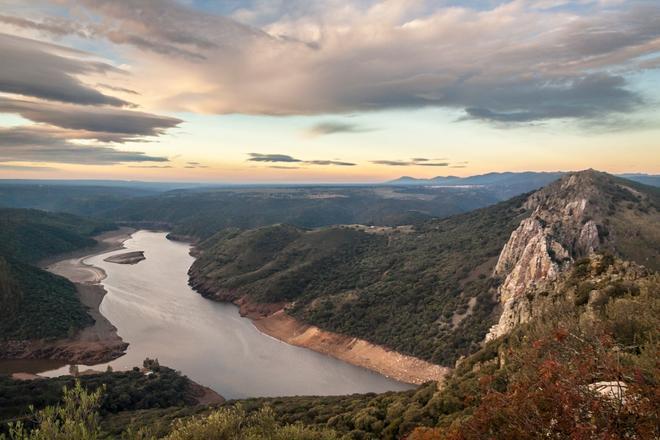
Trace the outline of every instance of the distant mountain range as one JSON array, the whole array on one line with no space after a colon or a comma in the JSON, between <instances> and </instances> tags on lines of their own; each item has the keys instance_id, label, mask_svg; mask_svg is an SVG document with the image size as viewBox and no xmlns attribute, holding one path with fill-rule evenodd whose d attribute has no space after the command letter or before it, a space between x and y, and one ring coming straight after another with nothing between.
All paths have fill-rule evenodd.
<instances>
[{"instance_id":1,"label":"distant mountain range","mask_svg":"<svg viewBox=\"0 0 660 440\"><path fill-rule=\"evenodd\" d=\"M539 188L561 177L567 173L561 172L493 172L485 174L466 177L450 176L439 176L428 179L421 179L408 176L404 176L385 183L389 185L414 186L418 185L459 186L527 186L530 190ZM632 174L621 174L617 176L652 186L660 186L660 175L654 175L636 173Z\"/></svg>"}]
</instances>

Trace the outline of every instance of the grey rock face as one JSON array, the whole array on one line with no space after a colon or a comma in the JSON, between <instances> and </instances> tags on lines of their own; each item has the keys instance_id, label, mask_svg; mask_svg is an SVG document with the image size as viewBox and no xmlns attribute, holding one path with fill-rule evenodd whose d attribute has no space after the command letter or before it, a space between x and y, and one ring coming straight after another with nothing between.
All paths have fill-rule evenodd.
<instances>
[{"instance_id":1,"label":"grey rock face","mask_svg":"<svg viewBox=\"0 0 660 440\"><path fill-rule=\"evenodd\" d=\"M526 207L534 212L530 217L522 221L502 250L493 274L503 280L498 292L502 306L502 312L499 322L491 329L485 340L493 339L507 333L518 324L528 321L532 314L533 302L523 296L525 292L535 290L557 279L560 274L571 266L575 259L586 256L607 245L607 238L600 235L599 228L604 229L603 220L604 214L598 201L600 196L598 187L594 180L594 172L587 171L566 176L555 183L531 195L526 203Z\"/></svg>"}]
</instances>

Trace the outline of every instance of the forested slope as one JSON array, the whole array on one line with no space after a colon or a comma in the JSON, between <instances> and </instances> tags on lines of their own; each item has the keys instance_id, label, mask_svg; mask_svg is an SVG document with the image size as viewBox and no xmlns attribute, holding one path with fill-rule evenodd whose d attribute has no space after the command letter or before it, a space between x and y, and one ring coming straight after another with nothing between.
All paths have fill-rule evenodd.
<instances>
[{"instance_id":1,"label":"forested slope","mask_svg":"<svg viewBox=\"0 0 660 440\"><path fill-rule=\"evenodd\" d=\"M75 286L67 280L32 265L41 259L58 254L94 245L96 243L91 237L99 232L112 228L111 224L88 220L73 215L49 213L37 210L3 209L0 212L0 308L3 312L3 317L0 321L0 340L17 339L15 340L64 337L93 322L76 296Z\"/></svg>"},{"instance_id":2,"label":"forested slope","mask_svg":"<svg viewBox=\"0 0 660 440\"><path fill-rule=\"evenodd\" d=\"M472 352L494 321L495 289L497 281L490 276L500 250L513 230L528 213L522 206L525 197L519 197L508 202L447 219L426 222L416 228L370 228L340 227L305 230L283 224L245 232L225 231L199 245L201 254L190 270L192 285L206 295L225 300L233 300L245 294L255 302L290 303L289 313L322 328L362 338L434 362L452 366L458 356Z\"/></svg>"},{"instance_id":3,"label":"forested slope","mask_svg":"<svg viewBox=\"0 0 660 440\"><path fill-rule=\"evenodd\" d=\"M597 250L606 251L654 269L660 266L659 189L589 170L580 173L570 174L540 190L493 206L449 218L428 221L411 228L364 228L349 226L305 230L287 225L278 225L247 231L225 230L199 245L199 258L190 269L191 284L203 294L219 300L234 301L247 298L249 302L284 304L290 315L327 330L361 338L433 362L451 367L459 357L476 351L491 325L497 323L502 306L508 314L506 301L534 284L570 268L575 260Z\"/></svg>"}]
</instances>

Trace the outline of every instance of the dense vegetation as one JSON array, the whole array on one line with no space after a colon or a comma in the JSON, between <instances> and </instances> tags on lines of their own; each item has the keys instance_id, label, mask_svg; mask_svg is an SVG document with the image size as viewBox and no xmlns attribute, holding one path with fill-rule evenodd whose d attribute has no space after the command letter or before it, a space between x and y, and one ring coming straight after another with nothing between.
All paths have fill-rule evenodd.
<instances>
[{"instance_id":1,"label":"dense vegetation","mask_svg":"<svg viewBox=\"0 0 660 440\"><path fill-rule=\"evenodd\" d=\"M223 190L173 191L154 197L130 200L109 214L113 219L130 222L165 222L171 226L173 234L205 239L223 228L234 228L247 229L279 223L285 223L303 227L317 227L330 225L360 223L364 224L393 225L409 224L435 216L444 217L495 203L498 199L486 190L446 189L435 189L431 194L411 192L405 189L379 188L322 188L271 188Z\"/></svg>"},{"instance_id":2,"label":"dense vegetation","mask_svg":"<svg viewBox=\"0 0 660 440\"><path fill-rule=\"evenodd\" d=\"M524 196L491 207L446 219L425 222L414 229L356 229L347 226L307 231L285 224L248 231L223 231L200 245L201 254L191 269L191 283L208 296L220 293L222 299L232 299L244 294L259 302L273 303L292 302L289 313L322 328L362 338L414 356L451 366L458 357L474 351L492 323L497 281L489 277L498 255L513 230L528 213L521 207Z\"/></svg>"},{"instance_id":3,"label":"dense vegetation","mask_svg":"<svg viewBox=\"0 0 660 440\"><path fill-rule=\"evenodd\" d=\"M0 341L10 339L58 338L72 335L77 330L93 323L77 297L74 285L66 279L49 273L30 264L50 256L94 245L96 243L91 236L114 227L111 224L85 219L68 214L57 214L34 210L12 209L0 209L0 308L3 314L0 324Z\"/></svg>"},{"instance_id":4,"label":"dense vegetation","mask_svg":"<svg viewBox=\"0 0 660 440\"><path fill-rule=\"evenodd\" d=\"M46 212L37 210L19 209L0 209L0 255L24 262L34 263L46 257L94 245L95 241L90 237L104 231L112 229L114 225L106 222L91 220L68 214Z\"/></svg>"},{"instance_id":5,"label":"dense vegetation","mask_svg":"<svg viewBox=\"0 0 660 440\"><path fill-rule=\"evenodd\" d=\"M186 377L171 369L152 362L144 362L149 368L143 371L137 368L128 371L85 374L78 377L68 376L46 379L19 381L0 376L0 424L16 419L25 418L29 413L29 405L39 409L61 403L63 387L72 387L77 380L88 391L94 391L103 388L98 410L103 416L124 411L191 405L197 403L191 383Z\"/></svg>"},{"instance_id":6,"label":"dense vegetation","mask_svg":"<svg viewBox=\"0 0 660 440\"><path fill-rule=\"evenodd\" d=\"M660 188L645 185L618 178L614 178L601 172L598 177L608 203L604 223L607 229L606 234L610 234L616 244L615 249L616 253L626 259L634 261L656 270L660 270L660 215Z\"/></svg>"},{"instance_id":7,"label":"dense vegetation","mask_svg":"<svg viewBox=\"0 0 660 440\"><path fill-rule=\"evenodd\" d=\"M24 263L4 259L0 256L0 308L3 314L0 324L0 341L7 339L19 340L30 339L53 338L71 336L80 328L93 324L93 320L86 312L84 307L77 298L75 286L68 280Z\"/></svg>"},{"instance_id":8,"label":"dense vegetation","mask_svg":"<svg viewBox=\"0 0 660 440\"><path fill-rule=\"evenodd\" d=\"M95 387L87 387L78 379L73 387L65 385L61 402L37 411L32 410L31 419L11 422L6 426L8 437L0 432L0 440L93 440L105 438L113 433L105 432L100 420L106 410L107 402L115 399L108 396L108 391L123 385L110 377L110 382ZM340 437L331 429L306 427L302 423L290 424L280 424L276 419L273 412L266 407L248 414L238 406L214 410L205 415L175 419L165 435L157 437L172 440L332 440ZM151 428L144 426L130 426L121 433L121 438L128 440L145 440L157 438ZM152 385L170 386L159 379L147 378ZM174 390L180 393L186 392L177 385ZM161 403L166 404L171 402L165 398ZM132 377L130 383L136 383L136 378ZM157 393L161 390L157 387L153 390Z\"/></svg>"}]
</instances>

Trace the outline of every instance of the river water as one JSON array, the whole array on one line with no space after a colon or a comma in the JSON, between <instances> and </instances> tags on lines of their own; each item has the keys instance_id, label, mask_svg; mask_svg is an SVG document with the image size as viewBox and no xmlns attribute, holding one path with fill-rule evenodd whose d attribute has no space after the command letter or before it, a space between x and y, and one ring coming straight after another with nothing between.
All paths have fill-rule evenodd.
<instances>
[{"instance_id":1,"label":"river water","mask_svg":"<svg viewBox=\"0 0 660 440\"><path fill-rule=\"evenodd\" d=\"M289 345L259 332L248 319L240 317L237 306L207 300L189 287L187 271L193 262L188 244L168 240L165 233L139 231L123 244L127 248L87 258L85 263L101 268L108 276L101 282L108 292L101 303L100 311L118 330L119 335L130 344L126 354L113 362L93 367L104 370L108 364L115 369L125 369L141 365L145 357L158 358L161 364L178 370L197 382L210 387L227 398L298 395L333 395L411 389L410 385L404 384L367 370L306 349ZM132 251L143 251L146 259L133 266L102 261L109 256ZM67 366L44 374L52 376L69 372Z\"/></svg>"}]
</instances>

